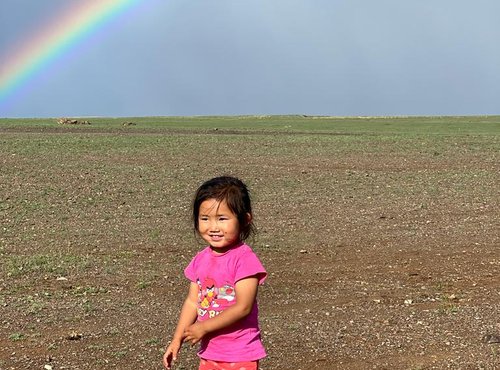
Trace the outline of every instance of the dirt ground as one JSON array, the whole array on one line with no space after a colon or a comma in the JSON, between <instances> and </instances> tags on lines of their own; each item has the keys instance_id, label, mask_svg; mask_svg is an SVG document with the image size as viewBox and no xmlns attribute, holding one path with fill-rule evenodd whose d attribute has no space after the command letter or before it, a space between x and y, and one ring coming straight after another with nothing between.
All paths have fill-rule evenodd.
<instances>
[{"instance_id":1,"label":"dirt ground","mask_svg":"<svg viewBox=\"0 0 500 370\"><path fill-rule=\"evenodd\" d=\"M191 194L204 179L227 172L244 178L252 191L258 234L249 241L269 272L268 282L259 290L260 322L268 357L260 363L263 369L500 369L500 187L499 140L497 136L451 135L376 136L350 135L270 135L227 132L122 134L59 129L48 131L10 130L1 132L1 189L0 369L161 369L161 356L174 329L187 286L182 270L201 246L194 236L189 222ZM196 369L196 349L185 346L175 369Z\"/></svg>"}]
</instances>

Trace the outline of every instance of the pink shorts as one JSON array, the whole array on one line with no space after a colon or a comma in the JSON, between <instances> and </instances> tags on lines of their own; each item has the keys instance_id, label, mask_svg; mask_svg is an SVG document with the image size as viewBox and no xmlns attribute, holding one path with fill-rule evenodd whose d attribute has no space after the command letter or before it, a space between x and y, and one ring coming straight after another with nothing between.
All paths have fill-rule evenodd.
<instances>
[{"instance_id":1,"label":"pink shorts","mask_svg":"<svg viewBox=\"0 0 500 370\"><path fill-rule=\"evenodd\" d=\"M243 362L221 362L209 360L201 359L200 362L199 370L258 370L258 365L259 361Z\"/></svg>"}]
</instances>

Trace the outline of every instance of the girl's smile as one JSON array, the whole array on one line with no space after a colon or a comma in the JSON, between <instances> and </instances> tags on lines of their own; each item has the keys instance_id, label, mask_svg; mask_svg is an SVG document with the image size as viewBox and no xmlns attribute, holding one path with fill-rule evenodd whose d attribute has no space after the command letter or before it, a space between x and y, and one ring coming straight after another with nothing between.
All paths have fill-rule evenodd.
<instances>
[{"instance_id":1,"label":"girl's smile","mask_svg":"<svg viewBox=\"0 0 500 370\"><path fill-rule=\"evenodd\" d=\"M239 242L240 236L239 223L237 217L229 208L225 200L219 201L215 199L207 199L200 204L199 218L198 223L198 231L200 235L212 248L216 253L223 253Z\"/></svg>"}]
</instances>

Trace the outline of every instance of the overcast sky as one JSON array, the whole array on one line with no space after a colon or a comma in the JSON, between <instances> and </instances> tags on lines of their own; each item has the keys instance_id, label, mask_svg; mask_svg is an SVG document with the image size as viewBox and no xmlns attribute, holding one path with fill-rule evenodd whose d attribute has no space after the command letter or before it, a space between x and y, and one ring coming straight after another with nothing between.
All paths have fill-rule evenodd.
<instances>
[{"instance_id":1,"label":"overcast sky","mask_svg":"<svg viewBox=\"0 0 500 370\"><path fill-rule=\"evenodd\" d=\"M413 1L391 0L142 0L122 14L88 35L0 100L0 117L123 116L216 115L252 114L298 114L343 116L406 115L457 115L500 114L500 0L423 0ZM12 51L51 25L57 25L57 16L68 4L68 0L0 0L0 63L5 62ZM73 3L100 0L69 0Z\"/></svg>"}]
</instances>

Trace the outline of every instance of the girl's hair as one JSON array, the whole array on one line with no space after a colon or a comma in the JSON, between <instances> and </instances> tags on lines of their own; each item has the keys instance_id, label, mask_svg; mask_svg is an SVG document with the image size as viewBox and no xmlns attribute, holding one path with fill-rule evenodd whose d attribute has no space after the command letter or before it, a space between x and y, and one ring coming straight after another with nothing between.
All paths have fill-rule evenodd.
<instances>
[{"instance_id":1,"label":"girl's hair","mask_svg":"<svg viewBox=\"0 0 500 370\"><path fill-rule=\"evenodd\" d=\"M239 232L241 241L245 240L254 233L254 226L252 222L252 218L249 219L247 215L252 215L251 202L249 192L246 185L242 181L237 178L229 176L222 176L208 180L199 187L195 195L193 203L193 213L194 231L197 233L199 225L199 212L201 203L206 200L210 199L214 199L220 202L225 201L228 207L237 217L239 225Z\"/></svg>"}]
</instances>

